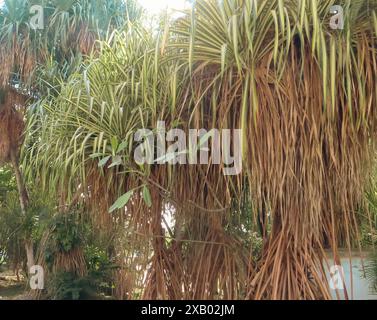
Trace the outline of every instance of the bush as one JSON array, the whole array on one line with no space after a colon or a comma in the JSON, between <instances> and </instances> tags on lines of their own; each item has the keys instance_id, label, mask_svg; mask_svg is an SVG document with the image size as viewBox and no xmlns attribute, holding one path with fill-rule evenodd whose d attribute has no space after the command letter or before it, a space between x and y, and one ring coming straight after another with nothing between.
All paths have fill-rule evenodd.
<instances>
[{"instance_id":1,"label":"bush","mask_svg":"<svg viewBox=\"0 0 377 320\"><path fill-rule=\"evenodd\" d=\"M45 259L50 274L49 278L47 294L52 299L65 300L88 299L98 298L102 295L111 295L112 283L112 271L114 267L107 255L106 249L101 246L93 235L89 224L80 218L80 213L75 211L69 213L56 215L49 223L50 237L44 251Z\"/></svg>"},{"instance_id":2,"label":"bush","mask_svg":"<svg viewBox=\"0 0 377 320\"><path fill-rule=\"evenodd\" d=\"M87 262L88 272L86 276L80 276L73 272L60 271L50 276L50 280L48 284L48 296L54 300L75 300L98 299L105 295L111 295L112 283L112 271L114 268L104 251L97 247L92 246L88 246L85 251L85 258Z\"/></svg>"}]
</instances>

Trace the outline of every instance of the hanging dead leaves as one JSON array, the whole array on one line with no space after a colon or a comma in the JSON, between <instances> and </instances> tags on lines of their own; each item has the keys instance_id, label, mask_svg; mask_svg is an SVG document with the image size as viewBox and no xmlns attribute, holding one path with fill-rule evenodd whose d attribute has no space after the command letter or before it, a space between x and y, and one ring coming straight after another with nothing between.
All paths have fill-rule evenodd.
<instances>
[{"instance_id":1,"label":"hanging dead leaves","mask_svg":"<svg viewBox=\"0 0 377 320\"><path fill-rule=\"evenodd\" d=\"M10 92L5 95L3 100L0 106L0 163L6 163L11 161L12 154L18 158L19 151L23 140L24 124L23 116L20 110L18 110L19 104L23 99L18 94L13 92Z\"/></svg>"}]
</instances>

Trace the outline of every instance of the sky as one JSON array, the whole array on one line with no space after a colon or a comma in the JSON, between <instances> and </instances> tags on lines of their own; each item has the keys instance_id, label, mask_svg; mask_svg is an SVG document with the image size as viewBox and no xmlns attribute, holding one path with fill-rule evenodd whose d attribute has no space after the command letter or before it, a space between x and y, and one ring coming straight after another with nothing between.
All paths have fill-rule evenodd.
<instances>
[{"instance_id":1,"label":"sky","mask_svg":"<svg viewBox=\"0 0 377 320\"><path fill-rule=\"evenodd\" d=\"M168 7L168 8L173 9L181 9L185 8L185 4L186 0L139 0L139 3L152 14L157 14ZM4 0L0 0L0 6L3 4Z\"/></svg>"},{"instance_id":2,"label":"sky","mask_svg":"<svg viewBox=\"0 0 377 320\"><path fill-rule=\"evenodd\" d=\"M153 14L157 14L166 9L166 8L179 10L182 9L187 8L187 5L186 0L139 0L139 2L149 13Z\"/></svg>"}]
</instances>

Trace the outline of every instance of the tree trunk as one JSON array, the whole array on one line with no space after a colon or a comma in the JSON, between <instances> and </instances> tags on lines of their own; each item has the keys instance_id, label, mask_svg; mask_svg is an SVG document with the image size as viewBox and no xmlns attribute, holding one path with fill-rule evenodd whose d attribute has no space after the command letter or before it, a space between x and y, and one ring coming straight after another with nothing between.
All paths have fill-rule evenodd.
<instances>
[{"instance_id":1,"label":"tree trunk","mask_svg":"<svg viewBox=\"0 0 377 320\"><path fill-rule=\"evenodd\" d=\"M32 240L29 240L25 241L25 247L27 258L27 264L28 272L30 272L30 268L35 265L34 254L33 244Z\"/></svg>"},{"instance_id":2,"label":"tree trunk","mask_svg":"<svg viewBox=\"0 0 377 320\"><path fill-rule=\"evenodd\" d=\"M16 179L18 191L21 210L23 215L26 216L27 212L28 201L29 201L27 192L22 176L19 166L18 159L16 154L14 150L11 150L10 155L11 161ZM33 242L30 238L25 240L25 248L27 257L27 261L28 273L31 267L35 265L33 245Z\"/></svg>"}]
</instances>

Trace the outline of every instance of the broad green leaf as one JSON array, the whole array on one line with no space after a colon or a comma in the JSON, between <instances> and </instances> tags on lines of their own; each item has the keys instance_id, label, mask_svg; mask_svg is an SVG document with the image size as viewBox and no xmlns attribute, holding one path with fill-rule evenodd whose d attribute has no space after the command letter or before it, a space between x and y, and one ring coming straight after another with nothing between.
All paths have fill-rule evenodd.
<instances>
[{"instance_id":1,"label":"broad green leaf","mask_svg":"<svg viewBox=\"0 0 377 320\"><path fill-rule=\"evenodd\" d=\"M112 159L112 164L107 167L110 168L121 165L122 164L122 160L121 156L120 156L116 155L118 156L113 156Z\"/></svg>"},{"instance_id":2,"label":"broad green leaf","mask_svg":"<svg viewBox=\"0 0 377 320\"><path fill-rule=\"evenodd\" d=\"M128 202L132 196L134 191L132 190L129 191L117 199L117 200L111 207L110 206L109 213L111 213L116 210L120 209L126 206Z\"/></svg>"},{"instance_id":3,"label":"broad green leaf","mask_svg":"<svg viewBox=\"0 0 377 320\"><path fill-rule=\"evenodd\" d=\"M147 206L150 208L152 205L151 195L149 190L145 185L143 188L143 198Z\"/></svg>"},{"instance_id":4,"label":"broad green leaf","mask_svg":"<svg viewBox=\"0 0 377 320\"><path fill-rule=\"evenodd\" d=\"M96 158L103 156L103 154L101 153L96 153L89 155L89 158L93 159Z\"/></svg>"},{"instance_id":5,"label":"broad green leaf","mask_svg":"<svg viewBox=\"0 0 377 320\"><path fill-rule=\"evenodd\" d=\"M109 160L111 157L112 156L106 156L106 157L100 160L98 164L98 167L102 167L106 165L106 164Z\"/></svg>"},{"instance_id":6,"label":"broad green leaf","mask_svg":"<svg viewBox=\"0 0 377 320\"><path fill-rule=\"evenodd\" d=\"M204 144L208 142L209 138L213 136L214 133L213 130L211 130L202 136L201 137L199 141L199 149L201 149L201 148Z\"/></svg>"},{"instance_id":7,"label":"broad green leaf","mask_svg":"<svg viewBox=\"0 0 377 320\"><path fill-rule=\"evenodd\" d=\"M168 153L161 157L160 157L153 162L157 163L160 162L166 163L174 159L177 155L175 152L170 152L172 153Z\"/></svg>"},{"instance_id":8,"label":"broad green leaf","mask_svg":"<svg viewBox=\"0 0 377 320\"><path fill-rule=\"evenodd\" d=\"M112 151L115 152L117 151L118 147L118 141L117 136L116 138L115 136L111 138L111 143Z\"/></svg>"},{"instance_id":9,"label":"broad green leaf","mask_svg":"<svg viewBox=\"0 0 377 320\"><path fill-rule=\"evenodd\" d=\"M124 141L120 143L118 147L116 152L119 153L126 149L128 146L128 142L126 141Z\"/></svg>"}]
</instances>

